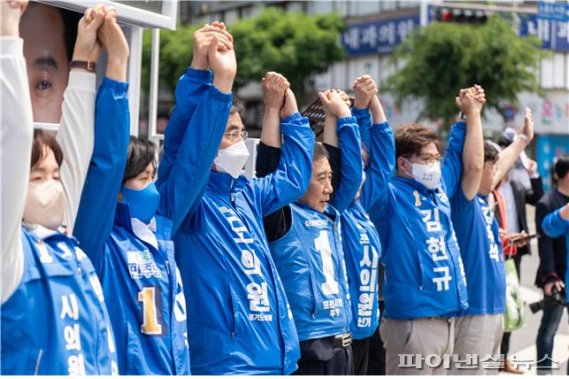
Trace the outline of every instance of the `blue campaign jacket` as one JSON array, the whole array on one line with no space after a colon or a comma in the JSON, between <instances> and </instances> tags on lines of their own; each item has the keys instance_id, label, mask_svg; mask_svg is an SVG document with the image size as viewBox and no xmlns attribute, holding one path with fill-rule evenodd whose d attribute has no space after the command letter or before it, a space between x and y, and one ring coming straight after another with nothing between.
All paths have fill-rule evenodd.
<instances>
[{"instance_id":1,"label":"blue campaign jacket","mask_svg":"<svg viewBox=\"0 0 569 379\"><path fill-rule=\"evenodd\" d=\"M341 158L339 182L330 200L330 204L324 214L310 208L300 201L290 204L291 220L290 228L283 237L270 243L271 251L288 296L299 337L301 341L337 335L349 331L352 318L347 281L346 266L341 239L340 214L352 203L361 183L362 167L359 132L355 117L345 117L337 119L337 131Z\"/></svg>"},{"instance_id":2,"label":"blue campaign jacket","mask_svg":"<svg viewBox=\"0 0 569 379\"><path fill-rule=\"evenodd\" d=\"M545 217L542 223L542 228L544 232L548 236L552 238L557 238L561 237L565 234L567 253L567 262L569 268L569 221L563 220L560 214L560 208ZM566 270L565 277L565 284L569 283L569 270ZM569 297L567 297L568 302L569 304Z\"/></svg>"},{"instance_id":3,"label":"blue campaign jacket","mask_svg":"<svg viewBox=\"0 0 569 379\"><path fill-rule=\"evenodd\" d=\"M149 227L143 228L153 237L145 237L143 232L136 232L134 225L143 225L139 220L131 221L129 205L115 202L119 194L126 162L129 139L129 118L127 92L128 84L104 79L97 96L95 124L95 146L81 200L74 233L81 241L81 245L92 260L101 280L116 338L120 373L126 375L150 374L159 375L190 375L189 351L187 337L185 302L180 276L175 263L173 243L171 239L171 222L163 217L155 216Z\"/></svg>"},{"instance_id":4,"label":"blue campaign jacket","mask_svg":"<svg viewBox=\"0 0 569 379\"><path fill-rule=\"evenodd\" d=\"M179 115L171 120L166 130L166 141L172 141L171 133L181 136L182 142L168 150L170 166L160 171L164 175L158 181L161 194L161 213L173 219L176 248L176 259L180 267L186 295L188 299L188 323L193 374L288 374L296 369L299 356L298 340L282 284L270 256L262 224L262 217L299 197L308 186L314 137L306 119L296 114L283 121L281 128L284 135L283 156L278 172L263 179L249 180L244 177L234 180L230 175L210 171L226 126L232 95L221 94L209 84L207 75L190 69L185 75L186 81L180 81L176 94L176 101L192 92L196 106L189 109L190 117ZM181 125L179 120L189 120L187 125ZM176 109L180 112L186 111L177 105Z\"/></svg>"},{"instance_id":5,"label":"blue campaign jacket","mask_svg":"<svg viewBox=\"0 0 569 379\"><path fill-rule=\"evenodd\" d=\"M361 339L369 337L375 332L380 323L378 291L379 259L381 255L381 245L378 233L367 212L369 211L381 193L381 184L388 180L393 170L395 159L394 143L382 143L382 140L393 141L393 133L387 122L371 126L368 109L353 109L352 111L358 122L362 139L362 143L368 152L368 164L365 170L366 179L362 187L359 199L353 202L342 214L342 239L347 271L353 318L351 329L352 336L356 339Z\"/></svg>"},{"instance_id":6,"label":"blue campaign jacket","mask_svg":"<svg viewBox=\"0 0 569 379\"><path fill-rule=\"evenodd\" d=\"M340 216L333 206L328 206L325 214L309 208L301 201L289 205L291 212L291 227L285 235L276 241L270 243L270 248L288 297L300 340L302 341L341 334L349 331L352 317L349 300L343 251L340 239Z\"/></svg>"},{"instance_id":7,"label":"blue campaign jacket","mask_svg":"<svg viewBox=\"0 0 569 379\"><path fill-rule=\"evenodd\" d=\"M90 260L77 245L75 240L61 233L52 231L39 226L34 229L22 228L22 241L24 252L24 270L20 285L12 295L0 308L1 318L1 359L0 374L5 375L108 375L119 373L113 336L101 286Z\"/></svg>"},{"instance_id":8,"label":"blue campaign jacket","mask_svg":"<svg viewBox=\"0 0 569 379\"><path fill-rule=\"evenodd\" d=\"M415 180L393 176L385 186L383 192L370 213L379 233L383 249L382 262L385 267L385 283L383 290L385 305L384 316L393 319L409 319L429 317L455 316L468 307L466 283L459 250L451 219L450 202L448 196L453 196L460 187L460 180L462 173L462 162L461 157L466 131L466 123L460 122L453 126L448 142L445 160L442 170L442 184L434 190L430 190Z\"/></svg>"},{"instance_id":9,"label":"blue campaign jacket","mask_svg":"<svg viewBox=\"0 0 569 379\"><path fill-rule=\"evenodd\" d=\"M487 197L478 195L471 201L466 199L460 187L451 200L452 218L464 265L467 283L473 283L467 286L469 307L464 311L465 315L499 314L504 312L506 301L506 283L501 241L498 224L494 217L494 213L487 204Z\"/></svg>"}]
</instances>

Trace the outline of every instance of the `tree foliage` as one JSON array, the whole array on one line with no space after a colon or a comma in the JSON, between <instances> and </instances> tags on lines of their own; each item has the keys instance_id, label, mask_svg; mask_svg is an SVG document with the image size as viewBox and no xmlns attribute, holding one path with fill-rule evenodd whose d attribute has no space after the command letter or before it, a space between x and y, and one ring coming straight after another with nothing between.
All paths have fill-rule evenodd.
<instances>
[{"instance_id":1,"label":"tree foliage","mask_svg":"<svg viewBox=\"0 0 569 379\"><path fill-rule=\"evenodd\" d=\"M235 40L235 46L238 62L238 79L240 84L252 81L259 81L267 71L276 71L286 76L297 95L302 97L312 86L307 80L311 75L326 72L331 64L344 58L344 50L340 42L340 37L345 28L344 22L340 16L334 13L328 14L308 15L300 12L288 13L278 8L266 8L258 16L240 21L231 25L229 29Z\"/></svg>"},{"instance_id":2,"label":"tree foliage","mask_svg":"<svg viewBox=\"0 0 569 379\"><path fill-rule=\"evenodd\" d=\"M485 89L487 104L483 110L493 108L503 115L501 108L505 103L518 104L517 95L522 91L539 92L537 73L538 64L544 53L540 48L541 42L536 36L522 37L517 36L509 20L499 15L494 15L483 25L444 23L437 22L419 30L397 48L392 58L394 63L403 65L400 69L388 79L385 88L395 95L398 102L408 99L421 100L425 106L419 116L434 120L443 119L446 125L457 113L454 99L459 89L479 84Z\"/></svg>"},{"instance_id":3,"label":"tree foliage","mask_svg":"<svg viewBox=\"0 0 569 379\"><path fill-rule=\"evenodd\" d=\"M159 80L162 86L173 92L179 78L187 68L191 62L193 46L193 33L199 26L195 25L185 26L179 25L175 31L161 30L160 35ZM142 76L142 86L145 91L148 91L149 85L152 35L150 30L146 30L143 35Z\"/></svg>"},{"instance_id":4,"label":"tree foliage","mask_svg":"<svg viewBox=\"0 0 569 379\"><path fill-rule=\"evenodd\" d=\"M228 27L234 38L234 45L238 61L237 86L241 86L251 82L259 82L267 71L276 71L286 76L299 97L312 88L308 80L311 75L325 72L332 63L344 58L344 50L340 42L340 37L345 27L343 19L338 14L329 14L307 15L303 13L288 13L278 8L267 7L257 16L237 21ZM160 43L160 70L159 74L161 85L173 90L180 75L184 72L191 60L193 37L194 31L203 25L195 25L185 26L179 25L176 31L162 31ZM143 41L143 88L148 89L148 80L150 68L151 33L146 32Z\"/></svg>"}]
</instances>

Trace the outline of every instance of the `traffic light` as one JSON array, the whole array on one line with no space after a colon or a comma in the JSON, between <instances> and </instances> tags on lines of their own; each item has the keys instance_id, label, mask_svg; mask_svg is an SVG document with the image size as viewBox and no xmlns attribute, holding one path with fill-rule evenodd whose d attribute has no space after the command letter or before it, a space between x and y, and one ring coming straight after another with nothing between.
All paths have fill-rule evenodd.
<instances>
[{"instance_id":1,"label":"traffic light","mask_svg":"<svg viewBox=\"0 0 569 379\"><path fill-rule=\"evenodd\" d=\"M480 10L476 10L453 8L441 7L443 8L434 8L434 20L441 22L465 23L472 24L483 24L487 21L488 17L485 11Z\"/></svg>"}]
</instances>

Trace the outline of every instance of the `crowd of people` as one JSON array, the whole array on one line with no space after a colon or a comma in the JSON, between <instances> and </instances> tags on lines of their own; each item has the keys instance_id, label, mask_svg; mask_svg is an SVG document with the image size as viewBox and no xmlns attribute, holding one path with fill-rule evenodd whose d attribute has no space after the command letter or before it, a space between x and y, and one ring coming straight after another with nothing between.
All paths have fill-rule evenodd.
<instances>
[{"instance_id":1,"label":"crowd of people","mask_svg":"<svg viewBox=\"0 0 569 379\"><path fill-rule=\"evenodd\" d=\"M308 119L301 114L289 81L280 73L268 72L262 80L265 108L253 179L243 176L243 167L249 158L243 104L231 94L238 68L231 34L222 22L207 24L195 32L190 66L178 81L160 163L153 143L130 135L127 70L130 49L112 8L105 6L89 7L78 22L74 48L60 53L69 58L66 87L53 86L62 101L60 108L49 108L49 121L60 124L56 134L33 128L43 100L32 92L46 85L31 85L34 66L57 68L58 62L28 54L20 34L22 15L46 6L14 0L0 2L0 50L2 222L1 256L1 374L77 375L82 374L237 375L452 374L492 374L500 367L515 371L507 359L509 332L505 332L506 288L505 260L513 259L519 276L521 256L530 252L525 203L536 204L541 263L536 282L548 297L564 293L569 231L569 154L555 163L557 189L545 195L534 162L527 160L531 189L513 179L512 169L534 136L531 111L526 109L523 129L498 145L483 138L482 110L487 99L480 85L462 89L452 98L460 115L450 129L444 157L439 153L441 141L433 130L416 122L391 129L380 101L378 85L369 74L354 78L352 99L341 89L329 89L318 94L325 116L321 141L317 141ZM551 355L554 337L566 300L546 303L538 338L538 362ZM106 75L97 89L94 68L102 51L106 53ZM384 372L373 365L385 354ZM551 371L551 361L540 368L543 374Z\"/></svg>"}]
</instances>

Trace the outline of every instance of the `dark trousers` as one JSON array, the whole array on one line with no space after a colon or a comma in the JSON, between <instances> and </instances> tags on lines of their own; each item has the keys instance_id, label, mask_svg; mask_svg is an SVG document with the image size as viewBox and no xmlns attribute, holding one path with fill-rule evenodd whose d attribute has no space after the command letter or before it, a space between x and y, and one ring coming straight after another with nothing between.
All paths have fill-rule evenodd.
<instances>
[{"instance_id":1,"label":"dark trousers","mask_svg":"<svg viewBox=\"0 0 569 379\"><path fill-rule=\"evenodd\" d=\"M370 342L372 337L362 339L358 340L353 340L352 346L354 366L354 375L367 375L368 369L368 365L370 353Z\"/></svg>"},{"instance_id":2,"label":"dark trousers","mask_svg":"<svg viewBox=\"0 0 569 379\"><path fill-rule=\"evenodd\" d=\"M296 375L354 375L352 346L342 347L337 347L333 345L333 337L324 337L324 338L309 340L300 342L301 357L298 363L298 370L292 374Z\"/></svg>"},{"instance_id":3,"label":"dark trousers","mask_svg":"<svg viewBox=\"0 0 569 379\"><path fill-rule=\"evenodd\" d=\"M368 368L367 375L385 375L386 370L386 352L384 348L384 345L379 332L378 328L374 333L370 339L369 352L369 357Z\"/></svg>"},{"instance_id":4,"label":"dark trousers","mask_svg":"<svg viewBox=\"0 0 569 379\"><path fill-rule=\"evenodd\" d=\"M554 337L556 333L566 305L547 303L544 307L541 321L536 340L537 358L537 371L538 375L551 374L552 368L552 356L554 341ZM568 376L569 374L569 364L568 366Z\"/></svg>"}]
</instances>

